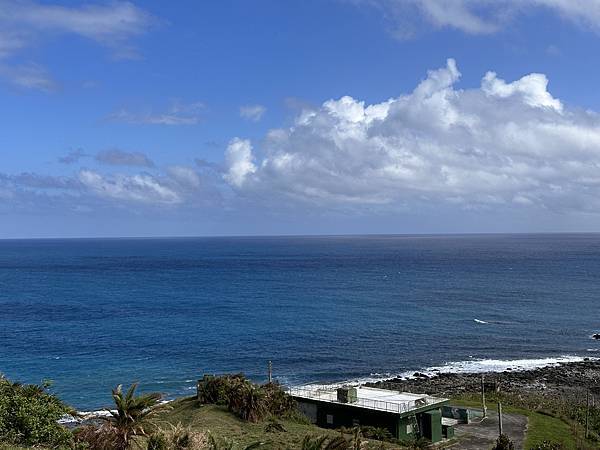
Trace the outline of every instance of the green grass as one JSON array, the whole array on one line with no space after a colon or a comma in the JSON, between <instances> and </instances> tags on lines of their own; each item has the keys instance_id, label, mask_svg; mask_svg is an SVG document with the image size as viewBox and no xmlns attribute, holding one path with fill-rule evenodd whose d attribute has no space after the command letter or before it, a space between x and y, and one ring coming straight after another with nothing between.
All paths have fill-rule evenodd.
<instances>
[{"instance_id":1,"label":"green grass","mask_svg":"<svg viewBox=\"0 0 600 450\"><path fill-rule=\"evenodd\" d=\"M507 406L503 406L503 412L524 415L528 417L528 426L525 443L525 448L528 449L544 441L544 440L558 442L562 443L567 450L577 450L576 439L571 430L570 426L561 419L535 411ZM482 405L476 401L460 399L453 399L451 403L458 406L462 406L479 408Z\"/></svg>"},{"instance_id":2,"label":"green grass","mask_svg":"<svg viewBox=\"0 0 600 450\"><path fill-rule=\"evenodd\" d=\"M214 405L198 405L194 397L178 399L170 403L164 413L159 416L157 420L174 425L180 424L189 427L194 431L209 432L217 438L224 437L234 441L237 446L245 446L257 442L264 442L268 448L283 449L300 448L300 443L306 435L319 436L325 435L338 436L340 432L320 428L311 424L300 423L296 421L283 419L278 421L283 425L286 431L270 433L264 431L268 421L257 423L245 422L229 412L225 407ZM386 443L386 448L400 448Z\"/></svg>"}]
</instances>

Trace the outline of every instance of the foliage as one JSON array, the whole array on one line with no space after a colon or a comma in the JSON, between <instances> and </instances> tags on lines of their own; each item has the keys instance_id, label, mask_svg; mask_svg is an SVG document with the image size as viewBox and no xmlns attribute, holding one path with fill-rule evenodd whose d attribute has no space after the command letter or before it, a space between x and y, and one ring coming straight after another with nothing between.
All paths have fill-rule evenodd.
<instances>
[{"instance_id":1,"label":"foliage","mask_svg":"<svg viewBox=\"0 0 600 450\"><path fill-rule=\"evenodd\" d=\"M390 432L387 428L383 428L370 426L361 426L360 429L363 436L368 439L373 439L383 441L392 441L394 438Z\"/></svg>"},{"instance_id":2,"label":"foliage","mask_svg":"<svg viewBox=\"0 0 600 450\"><path fill-rule=\"evenodd\" d=\"M196 450L206 448L209 443L209 440L206 434L194 431L188 427L185 427L180 424L174 425L170 425L170 430L157 430L148 437L147 444L147 450Z\"/></svg>"},{"instance_id":3,"label":"foliage","mask_svg":"<svg viewBox=\"0 0 600 450\"><path fill-rule=\"evenodd\" d=\"M134 436L148 436L147 429L151 425L149 420L156 411L156 407L161 396L157 393L135 396L137 384L132 384L125 394L123 393L121 384L111 391L116 410L110 411L110 415L101 426L90 425L79 428L75 433L76 441L85 444L90 450L126 450L130 445ZM149 445L156 446L156 450L160 450L161 440L160 436L155 436Z\"/></svg>"},{"instance_id":4,"label":"foliage","mask_svg":"<svg viewBox=\"0 0 600 450\"><path fill-rule=\"evenodd\" d=\"M301 450L348 450L348 443L346 439L342 436L333 437L327 436L317 436L315 437L307 435L303 440L301 444Z\"/></svg>"},{"instance_id":5,"label":"foliage","mask_svg":"<svg viewBox=\"0 0 600 450\"><path fill-rule=\"evenodd\" d=\"M216 439L212 434L209 434L208 440L208 444L206 448L210 450L237 450L236 444L233 440L225 438L220 440ZM253 450L265 445L261 442L254 442L244 447L240 447L239 450Z\"/></svg>"},{"instance_id":6,"label":"foliage","mask_svg":"<svg viewBox=\"0 0 600 450\"><path fill-rule=\"evenodd\" d=\"M267 409L269 413L277 417L288 417L292 411L296 411L296 401L282 389L278 383L268 383L262 386L262 388L265 392L265 400Z\"/></svg>"},{"instance_id":7,"label":"foliage","mask_svg":"<svg viewBox=\"0 0 600 450\"><path fill-rule=\"evenodd\" d=\"M226 405L228 409L242 419L255 423L270 415L277 417L290 416L294 414L296 402L276 383L269 383L262 386L256 385L245 378L243 374L215 376L206 375L198 383L198 390L197 399L202 404L209 404Z\"/></svg>"},{"instance_id":8,"label":"foliage","mask_svg":"<svg viewBox=\"0 0 600 450\"><path fill-rule=\"evenodd\" d=\"M242 374L236 374L232 375L224 375L220 376L206 375L200 380L198 381L197 392L197 399L202 404L211 404L226 405L228 400L228 393L232 385L238 380L245 380L245 376Z\"/></svg>"},{"instance_id":9,"label":"foliage","mask_svg":"<svg viewBox=\"0 0 600 450\"><path fill-rule=\"evenodd\" d=\"M165 433L157 432L152 434L148 437L147 446L147 450L168 450L169 444Z\"/></svg>"},{"instance_id":10,"label":"foliage","mask_svg":"<svg viewBox=\"0 0 600 450\"><path fill-rule=\"evenodd\" d=\"M495 445L492 450L514 450L514 444L507 435L503 434L498 437L498 438Z\"/></svg>"},{"instance_id":11,"label":"foliage","mask_svg":"<svg viewBox=\"0 0 600 450\"><path fill-rule=\"evenodd\" d=\"M77 428L74 432L75 441L80 444L81 444L88 450L112 450L118 447L118 432L111 424L107 423L100 426L92 425L88 425Z\"/></svg>"},{"instance_id":12,"label":"foliage","mask_svg":"<svg viewBox=\"0 0 600 450\"><path fill-rule=\"evenodd\" d=\"M72 434L56 422L63 416L73 411L56 397L48 392L49 382L42 385L25 385L11 382L5 378L0 376L0 441L18 445L54 447L65 446L71 441Z\"/></svg>"},{"instance_id":13,"label":"foliage","mask_svg":"<svg viewBox=\"0 0 600 450\"><path fill-rule=\"evenodd\" d=\"M530 450L562 450L565 448L562 443L556 442L552 442L546 440L530 448Z\"/></svg>"},{"instance_id":14,"label":"foliage","mask_svg":"<svg viewBox=\"0 0 600 450\"><path fill-rule=\"evenodd\" d=\"M265 432L269 433L280 432L286 432L286 430L284 426L278 421L273 418L271 418L265 427Z\"/></svg>"},{"instance_id":15,"label":"foliage","mask_svg":"<svg viewBox=\"0 0 600 450\"><path fill-rule=\"evenodd\" d=\"M422 437L420 438L414 438L409 440L405 440L401 441L402 447L411 450L421 450L429 448L431 443L428 439Z\"/></svg>"},{"instance_id":16,"label":"foliage","mask_svg":"<svg viewBox=\"0 0 600 450\"><path fill-rule=\"evenodd\" d=\"M239 380L233 383L228 393L228 401L227 403L228 409L244 420L255 423L261 420L265 416L267 409L266 396L264 390L259 387L254 385L246 380Z\"/></svg>"}]
</instances>

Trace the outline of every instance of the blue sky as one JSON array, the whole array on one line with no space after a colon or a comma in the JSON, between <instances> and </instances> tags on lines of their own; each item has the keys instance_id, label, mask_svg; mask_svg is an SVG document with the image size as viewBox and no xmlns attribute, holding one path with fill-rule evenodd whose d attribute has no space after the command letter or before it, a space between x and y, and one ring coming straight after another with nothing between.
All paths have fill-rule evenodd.
<instances>
[{"instance_id":1,"label":"blue sky","mask_svg":"<svg viewBox=\"0 0 600 450\"><path fill-rule=\"evenodd\" d=\"M0 237L360 233L596 231L600 223L600 90L596 89L600 68L594 56L600 47L600 0L458 0L450 4L439 0L349 0L169 2L73 2L0 0Z\"/></svg>"}]
</instances>

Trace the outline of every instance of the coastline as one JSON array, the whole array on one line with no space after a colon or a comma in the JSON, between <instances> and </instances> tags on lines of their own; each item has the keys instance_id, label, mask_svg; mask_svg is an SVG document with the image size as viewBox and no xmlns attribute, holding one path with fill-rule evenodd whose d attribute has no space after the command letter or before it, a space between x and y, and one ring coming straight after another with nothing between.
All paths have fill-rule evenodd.
<instances>
[{"instance_id":1,"label":"coastline","mask_svg":"<svg viewBox=\"0 0 600 450\"><path fill-rule=\"evenodd\" d=\"M492 390L516 393L534 392L539 395L551 395L580 392L593 384L600 384L600 358L576 356L560 356L562 357L512 360L479 360L452 362L442 366L436 366L414 371L407 372L394 376L379 376L324 384L310 383L300 386L313 389L338 387L344 385L361 385L434 395L452 398L467 393L479 392L481 388L481 378L483 374L486 384L486 390ZM96 410L86 411L78 411L79 417L66 417L60 421L68 427L109 415L109 407ZM189 395L180 395L167 398L161 403L168 403L177 399L189 397Z\"/></svg>"},{"instance_id":2,"label":"coastline","mask_svg":"<svg viewBox=\"0 0 600 450\"><path fill-rule=\"evenodd\" d=\"M366 383L368 386L435 395L450 398L456 398L468 393L477 393L481 391L481 381L483 376L486 391L514 394L535 394L545 397L568 396L580 396L589 389L595 394L593 387L600 385L600 358L583 358L578 361L561 361L532 368L524 368L514 365L501 371L452 372L435 369L427 373L415 372L408 376L402 376Z\"/></svg>"}]
</instances>

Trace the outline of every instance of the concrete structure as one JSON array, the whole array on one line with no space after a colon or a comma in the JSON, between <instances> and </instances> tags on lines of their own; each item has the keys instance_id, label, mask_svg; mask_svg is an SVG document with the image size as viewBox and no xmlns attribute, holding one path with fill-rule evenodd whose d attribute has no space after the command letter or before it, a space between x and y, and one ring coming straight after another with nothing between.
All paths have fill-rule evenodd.
<instances>
[{"instance_id":1,"label":"concrete structure","mask_svg":"<svg viewBox=\"0 0 600 450\"><path fill-rule=\"evenodd\" d=\"M442 417L441 408L448 403L447 399L437 398L422 394L415 394L389 390L364 387L345 387L337 389L320 389L307 387L290 389L289 394L295 398L301 411L314 423L325 428L332 428L360 426L371 426L388 429L393 436L399 439L410 439L416 437L424 437L434 442L439 442L444 437L442 433ZM448 424L444 424L446 433L448 433Z\"/></svg>"}]
</instances>

